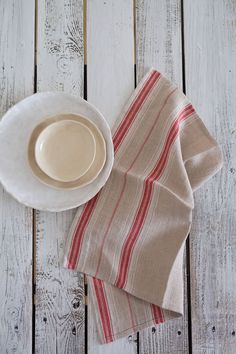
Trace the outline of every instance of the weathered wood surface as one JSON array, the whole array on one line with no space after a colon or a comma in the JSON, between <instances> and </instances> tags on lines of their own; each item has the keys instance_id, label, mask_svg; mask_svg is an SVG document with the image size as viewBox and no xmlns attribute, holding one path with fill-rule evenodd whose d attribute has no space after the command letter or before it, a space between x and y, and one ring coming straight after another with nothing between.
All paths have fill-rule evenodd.
<instances>
[{"instance_id":1,"label":"weathered wood surface","mask_svg":"<svg viewBox=\"0 0 236 354\"><path fill-rule=\"evenodd\" d=\"M217 175L203 186L195 195L195 210L191 235L191 290L192 304L191 308L192 316L192 347L193 353L212 353L216 354L229 353L233 354L236 350L236 254L235 244L236 228L236 195L235 191L236 177L235 161L236 153L236 130L235 126L236 108L235 92L236 91L236 1L224 0L201 0L197 1L185 0L184 15L185 20L186 86L187 93L197 108L205 124L214 135L222 146L224 154L224 167Z\"/></svg>"},{"instance_id":2,"label":"weathered wood surface","mask_svg":"<svg viewBox=\"0 0 236 354\"><path fill-rule=\"evenodd\" d=\"M173 81L177 83L179 87L182 87L183 78L182 77L182 55L181 30L181 0L170 1L162 0L157 1L155 0L148 1L140 0L136 0L136 52L137 74L137 82L141 79L149 67L154 67ZM188 318L187 309L188 303L186 281L185 284L185 312L184 317L179 319L170 321L162 325L144 330L139 332L139 353L146 354L188 353L189 349L188 340ZM185 269L185 280L186 278L186 267Z\"/></svg>"},{"instance_id":3,"label":"weathered wood surface","mask_svg":"<svg viewBox=\"0 0 236 354\"><path fill-rule=\"evenodd\" d=\"M96 106L104 115L111 127L120 113L122 107L134 88L134 49L133 16L133 9L132 2L125 0L119 1L113 0L101 2L89 0L87 4L87 83L88 101ZM88 354L103 354L116 353L129 354L136 353L136 335L121 339L112 344L104 345L99 345L95 322L94 321L94 315L90 306L90 299L88 294Z\"/></svg>"},{"instance_id":4,"label":"weathered wood surface","mask_svg":"<svg viewBox=\"0 0 236 354\"><path fill-rule=\"evenodd\" d=\"M149 67L154 67L160 71L180 87L182 87L183 76L182 69L182 57L181 20L181 0L157 0L159 1L152 0L148 1L142 0L135 0L136 36L136 53L137 75L137 82L141 79Z\"/></svg>"},{"instance_id":5,"label":"weathered wood surface","mask_svg":"<svg viewBox=\"0 0 236 354\"><path fill-rule=\"evenodd\" d=\"M66 212L58 213L36 212L35 225L36 242L35 249L35 281L36 291L35 300L36 304L35 321L35 353L84 353L84 312L83 295L84 291L83 276L65 269L61 265L65 240L75 211L71 210ZM82 0L39 0L38 4L37 53L37 91L43 91L50 90L63 91L83 97L83 7Z\"/></svg>"},{"instance_id":6,"label":"weathered wood surface","mask_svg":"<svg viewBox=\"0 0 236 354\"><path fill-rule=\"evenodd\" d=\"M133 8L132 1L123 0L117 1L114 0L99 2L95 0L88 0L87 5L87 85L88 101L95 105L104 115L111 127L134 88L134 37Z\"/></svg>"},{"instance_id":7,"label":"weathered wood surface","mask_svg":"<svg viewBox=\"0 0 236 354\"><path fill-rule=\"evenodd\" d=\"M0 276L1 280L0 293L0 353L31 353L32 345L32 210L19 204L0 187ZM16 1L11 0L0 2L0 116L2 116L8 108L26 96L33 93L34 57L34 4L30 3L26 4L25 1Z\"/></svg>"},{"instance_id":8,"label":"weathered wood surface","mask_svg":"<svg viewBox=\"0 0 236 354\"><path fill-rule=\"evenodd\" d=\"M235 163L235 127L236 103L234 94L236 90L236 33L235 29L236 7L234 0L166 0L151 1L137 0L106 1L84 0L23 0L0 1L0 111L1 115L13 104L34 91L34 46L37 50L35 57L37 66L36 87L38 91L57 90L84 96L84 58L87 54L87 81L88 100L99 108L112 126L122 107L134 88L134 58L136 53L137 83L149 67L154 66L181 87L183 78L182 61L184 53L186 91L209 129L222 145L225 159L224 169L195 194L195 209L191 234L191 274L191 320L192 337L188 339L188 317L159 326L156 331L148 329L108 345L99 345L90 300L88 295L87 348L85 341L84 276L63 269L61 265L64 244L75 210L59 213L36 212L32 218L32 210L16 203L7 193L0 189L0 270L1 276L0 299L0 353L32 353L32 342L35 353L51 354L56 353L122 354L179 353L234 354L236 346L236 260L234 242L236 226ZM87 53L84 50L83 6L87 6ZM181 4L183 4L185 53L182 52L181 31ZM35 314L32 310L32 279L35 283ZM37 41L34 45L34 26L35 4L37 20L36 33Z\"/></svg>"}]
</instances>

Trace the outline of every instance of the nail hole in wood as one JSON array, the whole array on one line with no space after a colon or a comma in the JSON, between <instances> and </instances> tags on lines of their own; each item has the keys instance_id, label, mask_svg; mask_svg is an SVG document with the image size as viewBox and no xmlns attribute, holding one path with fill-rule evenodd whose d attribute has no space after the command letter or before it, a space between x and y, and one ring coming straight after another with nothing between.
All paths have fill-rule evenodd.
<instances>
[{"instance_id":1,"label":"nail hole in wood","mask_svg":"<svg viewBox=\"0 0 236 354\"><path fill-rule=\"evenodd\" d=\"M46 323L47 322L47 318L45 317L43 317L43 321Z\"/></svg>"},{"instance_id":2,"label":"nail hole in wood","mask_svg":"<svg viewBox=\"0 0 236 354\"><path fill-rule=\"evenodd\" d=\"M75 325L72 329L72 334L75 335L76 335L76 330Z\"/></svg>"},{"instance_id":3,"label":"nail hole in wood","mask_svg":"<svg viewBox=\"0 0 236 354\"><path fill-rule=\"evenodd\" d=\"M179 335L179 337L182 333L179 329L177 333Z\"/></svg>"},{"instance_id":4,"label":"nail hole in wood","mask_svg":"<svg viewBox=\"0 0 236 354\"><path fill-rule=\"evenodd\" d=\"M81 301L77 300L73 303L73 308L75 309L79 308L80 304L80 302Z\"/></svg>"},{"instance_id":5,"label":"nail hole in wood","mask_svg":"<svg viewBox=\"0 0 236 354\"><path fill-rule=\"evenodd\" d=\"M235 336L235 330L232 331L232 336Z\"/></svg>"},{"instance_id":6,"label":"nail hole in wood","mask_svg":"<svg viewBox=\"0 0 236 354\"><path fill-rule=\"evenodd\" d=\"M216 329L214 325L212 328L212 332L215 332Z\"/></svg>"},{"instance_id":7,"label":"nail hole in wood","mask_svg":"<svg viewBox=\"0 0 236 354\"><path fill-rule=\"evenodd\" d=\"M14 327L15 331L18 331L18 325L15 325Z\"/></svg>"},{"instance_id":8,"label":"nail hole in wood","mask_svg":"<svg viewBox=\"0 0 236 354\"><path fill-rule=\"evenodd\" d=\"M154 327L152 327L152 333L154 334L156 332L156 328Z\"/></svg>"}]
</instances>

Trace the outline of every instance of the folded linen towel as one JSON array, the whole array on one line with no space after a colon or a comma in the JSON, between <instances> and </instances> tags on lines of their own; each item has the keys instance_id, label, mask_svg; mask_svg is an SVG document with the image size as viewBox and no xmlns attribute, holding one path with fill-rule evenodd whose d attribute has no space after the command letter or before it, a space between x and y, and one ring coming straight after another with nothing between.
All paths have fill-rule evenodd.
<instances>
[{"instance_id":1,"label":"folded linen towel","mask_svg":"<svg viewBox=\"0 0 236 354\"><path fill-rule=\"evenodd\" d=\"M146 327L183 315L183 251L186 238L190 230L194 205L193 192L222 167L222 152L216 141L210 134L188 99L179 89L156 70L150 69L134 91L113 128L113 139L115 155L114 166L109 180L100 192L84 206L79 208L69 234L65 256L65 267L86 273L93 308L102 342L109 342Z\"/></svg>"}]
</instances>

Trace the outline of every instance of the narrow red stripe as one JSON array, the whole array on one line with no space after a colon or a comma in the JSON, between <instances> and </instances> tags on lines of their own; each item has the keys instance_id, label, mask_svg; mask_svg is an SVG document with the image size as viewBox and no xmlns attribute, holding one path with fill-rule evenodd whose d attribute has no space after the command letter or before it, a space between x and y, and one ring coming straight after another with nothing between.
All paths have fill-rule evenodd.
<instances>
[{"instance_id":1,"label":"narrow red stripe","mask_svg":"<svg viewBox=\"0 0 236 354\"><path fill-rule=\"evenodd\" d=\"M180 122L188 118L194 111L193 107L191 105L187 105L180 113L177 118L172 124L170 129L160 158L152 171L145 180L144 190L143 195L130 231L122 248L120 260L119 264L119 268L116 280L115 285L120 288L124 288L126 281L130 262L132 253L136 242L140 233L146 217L149 207L152 193L153 189L153 182L159 179L163 172L168 159L169 152L172 145L177 135L179 130L179 126Z\"/></svg>"},{"instance_id":2,"label":"narrow red stripe","mask_svg":"<svg viewBox=\"0 0 236 354\"><path fill-rule=\"evenodd\" d=\"M98 198L98 194L90 200L86 205L82 213L75 229L72 243L71 247L71 251L69 257L68 264L68 268L70 269L74 269L76 265L76 262L80 254L80 252L82 244L82 237L86 226L91 216L95 206Z\"/></svg>"},{"instance_id":3,"label":"narrow red stripe","mask_svg":"<svg viewBox=\"0 0 236 354\"><path fill-rule=\"evenodd\" d=\"M111 342L114 338L113 331L111 322L111 318L109 309L107 299L103 282L99 279L93 278L93 282L96 296L99 310L100 316L102 323L103 331L106 343L107 342Z\"/></svg>"},{"instance_id":4,"label":"narrow red stripe","mask_svg":"<svg viewBox=\"0 0 236 354\"><path fill-rule=\"evenodd\" d=\"M109 230L115 215L120 203L120 199L121 199L124 193L126 184L126 176L125 174L125 179L121 192L120 197L116 204L112 214L110 220L108 224L102 240L101 246L99 252L99 256L96 270L94 276L96 277L98 273L100 266L102 258L102 253Z\"/></svg>"},{"instance_id":5,"label":"narrow red stripe","mask_svg":"<svg viewBox=\"0 0 236 354\"><path fill-rule=\"evenodd\" d=\"M148 95L151 91L156 82L160 76L160 73L156 71L153 71L144 83L143 87L131 105L127 113L121 123L117 131L113 140L114 146L116 140L116 146L115 151L117 151L124 136L127 132L128 127L130 127L134 120L137 115L138 111L141 107ZM79 257L84 235L86 227L98 201L98 194L87 203L81 215L76 228L73 235L72 240L71 246L68 258L68 268L73 270L76 266L77 261Z\"/></svg>"},{"instance_id":6,"label":"narrow red stripe","mask_svg":"<svg viewBox=\"0 0 236 354\"><path fill-rule=\"evenodd\" d=\"M130 301L130 294L126 292L125 292L126 294L128 305L130 317L132 328L133 329L134 329L136 325L135 324L133 313Z\"/></svg>"}]
</instances>

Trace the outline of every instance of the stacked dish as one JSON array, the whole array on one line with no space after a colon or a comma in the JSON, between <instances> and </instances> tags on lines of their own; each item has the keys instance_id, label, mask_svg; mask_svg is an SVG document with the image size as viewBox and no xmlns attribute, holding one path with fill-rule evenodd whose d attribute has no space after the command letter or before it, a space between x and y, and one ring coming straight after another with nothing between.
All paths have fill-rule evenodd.
<instances>
[{"instance_id":1,"label":"stacked dish","mask_svg":"<svg viewBox=\"0 0 236 354\"><path fill-rule=\"evenodd\" d=\"M83 99L62 93L45 92L33 95L18 103L7 112L0 123L0 179L5 189L19 201L31 207L42 210L59 211L69 209L81 205L97 194L108 178L112 168L114 158L113 153L113 144L110 129L103 116L90 104Z\"/></svg>"}]
</instances>

